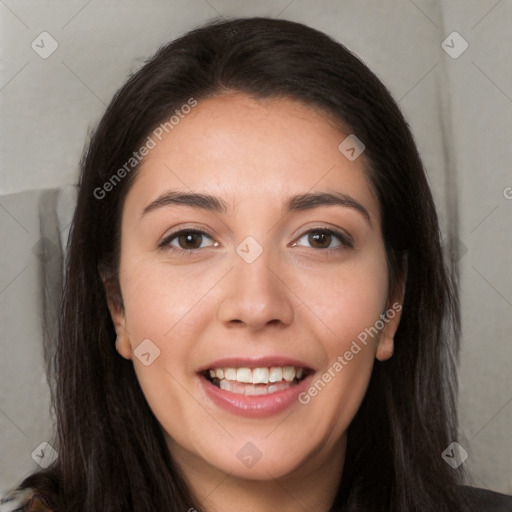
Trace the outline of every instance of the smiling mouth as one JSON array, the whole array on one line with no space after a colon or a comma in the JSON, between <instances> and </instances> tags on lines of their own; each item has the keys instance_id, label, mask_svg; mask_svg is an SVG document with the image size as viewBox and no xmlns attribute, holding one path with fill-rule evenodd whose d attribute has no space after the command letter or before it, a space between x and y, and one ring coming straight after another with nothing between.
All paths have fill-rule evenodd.
<instances>
[{"instance_id":1,"label":"smiling mouth","mask_svg":"<svg viewBox=\"0 0 512 512\"><path fill-rule=\"evenodd\" d=\"M292 366L276 366L272 367L262 367L258 368L238 367L213 368L201 372L204 378L218 388L232 393L249 396L267 395L293 387L308 376L312 371L312 369Z\"/></svg>"}]
</instances>

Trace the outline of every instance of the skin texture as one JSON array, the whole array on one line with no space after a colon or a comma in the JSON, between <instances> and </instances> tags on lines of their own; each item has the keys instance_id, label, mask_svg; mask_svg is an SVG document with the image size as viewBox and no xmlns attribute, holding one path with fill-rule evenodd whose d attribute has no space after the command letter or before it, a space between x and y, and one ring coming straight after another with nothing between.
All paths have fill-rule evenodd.
<instances>
[{"instance_id":1,"label":"skin texture","mask_svg":"<svg viewBox=\"0 0 512 512\"><path fill-rule=\"evenodd\" d=\"M288 98L257 100L241 93L230 93L200 102L146 157L123 205L119 277L124 310L116 309L113 301L108 300L118 336L116 347L121 356L132 360L141 388L164 432L171 452L205 510L298 510L328 511L334 497L343 468L347 429L363 400L376 356L380 361L391 357L400 314L396 314L307 405L296 402L282 412L266 418L246 418L222 409L204 395L197 370L225 356L256 357L270 355L288 356L309 364L320 378L350 347L353 340L402 297L388 297L389 283L377 199L364 172L364 155L351 162L337 149L346 136L320 111ZM340 206L326 206L286 213L281 206L290 195L321 191L348 194L369 210L371 224L356 209ZM144 208L166 190L206 193L222 198L229 206L226 214L183 205L167 205L142 215ZM187 256L185 249L194 245L175 238L164 249L157 246L166 236L185 228L207 231ZM354 248L345 247L336 236L317 245L308 233L319 228L330 228L352 236ZM252 264L241 258L235 248L249 235L264 249ZM147 367L132 352L144 340L149 338L161 354ZM262 457L254 466L246 467L236 455L248 441L257 447Z\"/></svg>"}]
</instances>

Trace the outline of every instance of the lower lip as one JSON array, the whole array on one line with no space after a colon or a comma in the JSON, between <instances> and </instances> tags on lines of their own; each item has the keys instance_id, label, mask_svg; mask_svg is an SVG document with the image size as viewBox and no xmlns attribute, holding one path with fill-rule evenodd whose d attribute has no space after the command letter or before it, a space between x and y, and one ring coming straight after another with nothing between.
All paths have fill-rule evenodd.
<instances>
[{"instance_id":1,"label":"lower lip","mask_svg":"<svg viewBox=\"0 0 512 512\"><path fill-rule=\"evenodd\" d=\"M220 389L203 376L199 376L201 384L209 398L217 405L230 412L241 416L263 418L275 415L285 410L294 403L298 403L298 395L307 389L312 373L296 384L286 389L266 395L252 396L247 396Z\"/></svg>"}]
</instances>

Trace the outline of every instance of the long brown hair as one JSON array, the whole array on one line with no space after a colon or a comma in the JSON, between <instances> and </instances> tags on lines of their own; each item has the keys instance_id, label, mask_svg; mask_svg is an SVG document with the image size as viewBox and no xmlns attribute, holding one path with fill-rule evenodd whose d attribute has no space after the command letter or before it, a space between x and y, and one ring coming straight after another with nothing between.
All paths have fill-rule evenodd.
<instances>
[{"instance_id":1,"label":"long brown hair","mask_svg":"<svg viewBox=\"0 0 512 512\"><path fill-rule=\"evenodd\" d=\"M104 194L97 193L132 156L155 127L192 98L198 101L229 90L242 91L258 98L286 96L324 110L364 142L368 177L378 196L391 285L396 285L400 276L407 275L402 318L396 335L394 356L386 362L376 361L365 398L349 429L343 476L333 510L359 511L436 512L464 510L456 489L463 475L461 468L453 470L440 455L457 436L456 394L457 384L455 370L458 356L460 323L456 279L442 253L437 215L432 196L411 132L395 101L377 77L345 47L324 34L299 23L262 17L211 22L162 47L115 95L89 143L81 163L78 200L69 239L56 362L55 408L57 416L57 459L51 468L28 477L22 484L49 494L59 510L91 512L202 510L199 502L192 496L169 453L160 428L141 391L131 362L120 357L113 346L116 335L109 312L101 272L113 290L118 292L117 271L123 201L137 171L137 165Z\"/></svg>"}]
</instances>

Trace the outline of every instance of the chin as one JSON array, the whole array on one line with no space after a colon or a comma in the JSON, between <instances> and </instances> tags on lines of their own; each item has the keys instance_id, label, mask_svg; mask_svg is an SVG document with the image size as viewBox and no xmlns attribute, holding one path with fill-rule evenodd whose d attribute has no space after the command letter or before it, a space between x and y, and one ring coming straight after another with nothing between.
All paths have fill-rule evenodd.
<instances>
[{"instance_id":1,"label":"chin","mask_svg":"<svg viewBox=\"0 0 512 512\"><path fill-rule=\"evenodd\" d=\"M288 458L281 457L279 461L273 458L263 456L252 465L241 462L235 453L235 463L232 456L220 461L212 461L218 463L217 467L224 472L229 474L233 477L242 479L260 481L267 481L284 478L302 470L303 468L302 462L298 457Z\"/></svg>"},{"instance_id":2,"label":"chin","mask_svg":"<svg viewBox=\"0 0 512 512\"><path fill-rule=\"evenodd\" d=\"M263 437L251 439L247 437L234 439L227 445L218 447L216 451L207 453L203 452L201 457L206 463L220 471L236 478L261 481L277 479L299 472L312 470L306 462L311 459L311 453L297 449L302 443L296 441L290 431L288 439L292 440L291 444L271 442Z\"/></svg>"}]
</instances>

